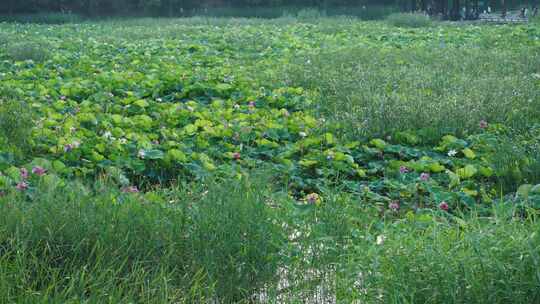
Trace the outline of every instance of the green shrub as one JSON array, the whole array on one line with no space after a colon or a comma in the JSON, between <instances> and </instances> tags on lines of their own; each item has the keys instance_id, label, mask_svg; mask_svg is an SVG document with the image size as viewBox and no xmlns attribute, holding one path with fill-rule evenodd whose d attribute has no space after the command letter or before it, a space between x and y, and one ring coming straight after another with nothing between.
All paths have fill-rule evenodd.
<instances>
[{"instance_id":1,"label":"green shrub","mask_svg":"<svg viewBox=\"0 0 540 304\"><path fill-rule=\"evenodd\" d=\"M8 44L12 39L9 35L4 33L0 33L0 48L2 48Z\"/></svg>"},{"instance_id":2,"label":"green shrub","mask_svg":"<svg viewBox=\"0 0 540 304\"><path fill-rule=\"evenodd\" d=\"M8 15L0 16L0 21L12 22L23 23L51 24L56 24L77 23L82 21L83 19L81 15L70 13L37 13L34 14Z\"/></svg>"},{"instance_id":3,"label":"green shrub","mask_svg":"<svg viewBox=\"0 0 540 304\"><path fill-rule=\"evenodd\" d=\"M0 141L3 151L8 151L20 156L22 156L31 150L31 146L30 144L32 129L34 125L32 110L26 102L11 99L5 100L0 99Z\"/></svg>"},{"instance_id":4,"label":"green shrub","mask_svg":"<svg viewBox=\"0 0 540 304\"><path fill-rule=\"evenodd\" d=\"M390 15L386 19L388 23L394 26L401 27L410 27L415 28L426 27L431 25L430 17L422 14L412 13L395 13Z\"/></svg>"},{"instance_id":5,"label":"green shrub","mask_svg":"<svg viewBox=\"0 0 540 304\"><path fill-rule=\"evenodd\" d=\"M326 15L326 12L322 12L319 10L315 8L306 8L308 9L303 9L299 11L298 10L297 17L299 20L317 20Z\"/></svg>"},{"instance_id":6,"label":"green shrub","mask_svg":"<svg viewBox=\"0 0 540 304\"><path fill-rule=\"evenodd\" d=\"M26 42L20 42L7 45L6 52L9 58L14 61L22 61L31 60L35 62L42 62L48 59L50 55L47 45L45 43L33 41Z\"/></svg>"}]
</instances>

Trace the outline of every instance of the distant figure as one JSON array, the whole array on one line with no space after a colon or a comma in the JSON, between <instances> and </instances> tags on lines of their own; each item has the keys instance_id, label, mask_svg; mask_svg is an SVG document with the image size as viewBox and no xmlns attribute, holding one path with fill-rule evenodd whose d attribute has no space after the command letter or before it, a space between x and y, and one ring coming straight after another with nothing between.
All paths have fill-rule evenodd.
<instances>
[{"instance_id":1,"label":"distant figure","mask_svg":"<svg viewBox=\"0 0 540 304\"><path fill-rule=\"evenodd\" d=\"M532 16L535 17L538 15L538 7L535 6L532 11Z\"/></svg>"},{"instance_id":2,"label":"distant figure","mask_svg":"<svg viewBox=\"0 0 540 304\"><path fill-rule=\"evenodd\" d=\"M519 18L524 18L522 19L526 18L526 8L522 8L520 11Z\"/></svg>"},{"instance_id":3,"label":"distant figure","mask_svg":"<svg viewBox=\"0 0 540 304\"><path fill-rule=\"evenodd\" d=\"M490 6L488 6L487 11L488 14L491 14L492 10Z\"/></svg>"},{"instance_id":4,"label":"distant figure","mask_svg":"<svg viewBox=\"0 0 540 304\"><path fill-rule=\"evenodd\" d=\"M427 14L430 16L434 15L433 14L433 9L430 4L427 9Z\"/></svg>"}]
</instances>

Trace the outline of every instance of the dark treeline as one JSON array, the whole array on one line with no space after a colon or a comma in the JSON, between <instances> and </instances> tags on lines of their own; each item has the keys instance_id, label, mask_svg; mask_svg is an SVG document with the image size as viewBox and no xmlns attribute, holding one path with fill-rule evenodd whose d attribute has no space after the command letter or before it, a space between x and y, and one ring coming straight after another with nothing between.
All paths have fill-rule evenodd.
<instances>
[{"instance_id":1,"label":"dark treeline","mask_svg":"<svg viewBox=\"0 0 540 304\"><path fill-rule=\"evenodd\" d=\"M108 15L138 13L143 14L174 15L182 15L187 12L196 9L223 7L239 8L244 7L316 7L323 8L333 6L352 6L375 5L391 5L395 4L396 0L0 0L0 13L8 14L46 12L71 12L90 16L95 15Z\"/></svg>"},{"instance_id":2,"label":"dark treeline","mask_svg":"<svg viewBox=\"0 0 540 304\"><path fill-rule=\"evenodd\" d=\"M175 16L187 15L195 10L210 8L242 8L265 7L316 7L322 9L333 7L388 6L398 7L404 10L417 10L426 9L427 6L444 9L463 5L468 0L336 0L0 0L0 14L20 14L50 12L69 12L89 16L129 14ZM469 0L484 6L489 5L493 8L505 6L515 6L525 4L532 4L538 0L489 0L479 1Z\"/></svg>"}]
</instances>

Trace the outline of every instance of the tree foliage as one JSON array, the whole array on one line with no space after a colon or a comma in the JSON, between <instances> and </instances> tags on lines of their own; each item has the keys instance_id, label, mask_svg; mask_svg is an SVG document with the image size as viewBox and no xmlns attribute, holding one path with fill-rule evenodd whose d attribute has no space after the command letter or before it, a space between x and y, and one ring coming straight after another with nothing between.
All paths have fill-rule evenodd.
<instances>
[{"instance_id":1,"label":"tree foliage","mask_svg":"<svg viewBox=\"0 0 540 304\"><path fill-rule=\"evenodd\" d=\"M0 13L6 14L19 13L56 12L72 12L87 15L101 15L105 14L109 15L129 13L133 14L182 15L189 11L196 9L202 9L216 7L274 7L285 6L308 7L349 6L378 5L395 5L397 0L282 0L2 0L0 3Z\"/></svg>"}]
</instances>

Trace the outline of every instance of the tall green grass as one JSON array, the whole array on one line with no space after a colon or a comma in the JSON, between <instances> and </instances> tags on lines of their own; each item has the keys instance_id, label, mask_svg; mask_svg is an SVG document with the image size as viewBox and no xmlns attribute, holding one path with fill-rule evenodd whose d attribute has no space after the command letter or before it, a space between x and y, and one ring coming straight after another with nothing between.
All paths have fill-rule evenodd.
<instances>
[{"instance_id":1,"label":"tall green grass","mask_svg":"<svg viewBox=\"0 0 540 304\"><path fill-rule=\"evenodd\" d=\"M446 133L461 136L479 131L478 124L482 119L492 123L503 123L518 130L527 130L533 124L539 122L540 112L540 94L532 77L540 63L540 56L526 48L514 51L495 50L485 47L447 47L441 42L441 46L432 44L426 47L386 48L357 47L322 51L316 54L300 56L290 65L284 68L283 78L290 84L300 86L315 92L316 109L319 114L327 119L329 125L339 125L344 127L344 136L352 137L363 136L372 137L392 135L396 131L413 130L426 138L435 140Z\"/></svg>"},{"instance_id":2,"label":"tall green grass","mask_svg":"<svg viewBox=\"0 0 540 304\"><path fill-rule=\"evenodd\" d=\"M402 220L380 218L378 209L363 205L355 196L334 191L325 192L321 205L300 205L279 189L270 189L268 181L256 177L155 191L145 194L124 194L102 183L89 187L73 182L39 188L30 194L10 193L0 198L0 297L8 302L117 303L202 303L217 300L224 303L326 302L407 303L530 303L538 300L540 238L536 232L540 228L533 212L527 217L515 217L515 209L509 204L497 203L491 217L473 216L457 219L438 212L423 212L408 215Z\"/></svg>"}]
</instances>

